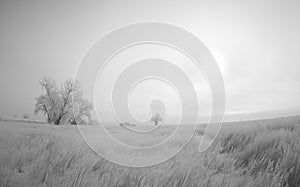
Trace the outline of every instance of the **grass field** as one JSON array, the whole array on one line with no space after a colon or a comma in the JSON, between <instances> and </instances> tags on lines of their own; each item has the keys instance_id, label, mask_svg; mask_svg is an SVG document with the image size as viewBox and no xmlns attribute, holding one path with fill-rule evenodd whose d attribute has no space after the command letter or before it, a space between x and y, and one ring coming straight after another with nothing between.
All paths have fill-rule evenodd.
<instances>
[{"instance_id":1,"label":"grass field","mask_svg":"<svg viewBox=\"0 0 300 187\"><path fill-rule=\"evenodd\" d=\"M103 159L93 152L81 137L76 126L55 126L44 124L38 124L14 122L0 122L0 186L296 186L300 186L300 117L291 117L268 120L261 120L257 121L228 123L224 124L215 142L205 153L198 153L198 143L203 130L199 129L191 141L179 154L165 162L156 166L141 168L132 168L115 165ZM162 132L157 134L157 138L167 135L172 128L166 127ZM115 134L122 134L121 126L110 127ZM93 125L84 127L93 133ZM126 159L135 159L134 155L127 155ZM147 144L147 142L140 141L139 144Z\"/></svg>"}]
</instances>

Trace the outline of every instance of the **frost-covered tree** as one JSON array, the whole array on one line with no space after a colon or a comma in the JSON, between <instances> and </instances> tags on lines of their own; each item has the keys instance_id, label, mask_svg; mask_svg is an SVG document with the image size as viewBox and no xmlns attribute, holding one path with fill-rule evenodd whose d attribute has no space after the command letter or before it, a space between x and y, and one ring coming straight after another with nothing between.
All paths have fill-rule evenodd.
<instances>
[{"instance_id":1,"label":"frost-covered tree","mask_svg":"<svg viewBox=\"0 0 300 187\"><path fill-rule=\"evenodd\" d=\"M48 124L49 123L53 123L55 119L56 119L58 114L59 98L58 89L55 82L49 78L45 78L38 84L40 84L44 93L36 99L37 101L35 105L35 114L37 114L39 112L43 112L47 119Z\"/></svg>"},{"instance_id":2,"label":"frost-covered tree","mask_svg":"<svg viewBox=\"0 0 300 187\"><path fill-rule=\"evenodd\" d=\"M91 115L90 111L91 111L93 107L92 103L88 102L88 100L81 98L83 97L77 97L79 98L74 98L74 99L71 110L73 110L69 113L71 114L69 117L69 123L74 125L81 124L85 123L90 120Z\"/></svg>"},{"instance_id":3,"label":"frost-covered tree","mask_svg":"<svg viewBox=\"0 0 300 187\"><path fill-rule=\"evenodd\" d=\"M65 123L71 122L73 124L78 124L90 118L90 110L92 110L92 104L87 101L88 100L83 99L81 88L77 81L69 80L65 81L63 85L59 89L56 85L55 82L48 78L44 78L40 83L44 92L44 94L37 98L37 101L35 109L35 113L42 112L46 115L48 122L58 125Z\"/></svg>"}]
</instances>

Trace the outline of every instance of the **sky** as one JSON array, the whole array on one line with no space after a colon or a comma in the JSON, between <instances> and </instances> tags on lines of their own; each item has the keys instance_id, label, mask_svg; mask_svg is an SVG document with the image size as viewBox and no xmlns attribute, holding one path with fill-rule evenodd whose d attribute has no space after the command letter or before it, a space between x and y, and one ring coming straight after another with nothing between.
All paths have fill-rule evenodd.
<instances>
[{"instance_id":1,"label":"sky","mask_svg":"<svg viewBox=\"0 0 300 187\"><path fill-rule=\"evenodd\" d=\"M42 92L38 82L45 76L53 78L59 83L73 76L83 56L93 43L110 31L128 24L143 22L160 22L172 24L185 29L199 38L207 47L215 58L222 72L226 91L226 113L225 120L243 120L257 118L264 118L280 116L295 115L300 113L300 76L299 72L300 64L300 1L295 0L285 1L281 0L249 1L240 0L218 1L95 1L62 1L54 0L50 1L30 0L23 1L9 0L0 2L0 85L1 89L0 106L0 116L9 116L27 114L34 118L38 118L42 116L33 116L35 100ZM138 107L132 110L140 110L145 92L151 95L151 91L145 91L151 84L147 86L134 94L137 99L133 105ZM204 90L202 102L209 101L209 95ZM100 97L96 105L104 107ZM202 85L202 80L197 83ZM195 74L189 73L190 77ZM185 71L189 71L188 66ZM88 98L93 102L93 98Z\"/></svg>"}]
</instances>

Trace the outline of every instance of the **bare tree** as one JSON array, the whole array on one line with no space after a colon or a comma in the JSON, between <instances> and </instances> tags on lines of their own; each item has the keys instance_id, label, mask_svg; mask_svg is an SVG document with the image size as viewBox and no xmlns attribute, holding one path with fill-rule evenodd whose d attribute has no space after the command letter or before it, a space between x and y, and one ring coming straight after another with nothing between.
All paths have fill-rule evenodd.
<instances>
[{"instance_id":1,"label":"bare tree","mask_svg":"<svg viewBox=\"0 0 300 187\"><path fill-rule=\"evenodd\" d=\"M48 122L58 125L65 123L70 122L74 124L82 123L85 117L90 119L90 111L92 108L92 104L87 101L83 99L81 89L79 84L77 81L69 80L65 81L63 85L58 89L54 82L48 78L46 78L41 81L42 88L46 93L37 98L36 108L35 109L35 113L42 111L46 116Z\"/></svg>"},{"instance_id":2,"label":"bare tree","mask_svg":"<svg viewBox=\"0 0 300 187\"><path fill-rule=\"evenodd\" d=\"M73 96L74 97L75 97L81 92L80 89L79 83L70 79L70 80L65 81L60 90L59 91L59 95L58 114L57 118L55 119L54 124L58 125L62 123L68 122L69 115L72 111Z\"/></svg>"},{"instance_id":3,"label":"bare tree","mask_svg":"<svg viewBox=\"0 0 300 187\"><path fill-rule=\"evenodd\" d=\"M159 114L157 114L151 118L151 122L154 122L154 125L157 126L160 120L161 122L162 120L162 119Z\"/></svg>"}]
</instances>

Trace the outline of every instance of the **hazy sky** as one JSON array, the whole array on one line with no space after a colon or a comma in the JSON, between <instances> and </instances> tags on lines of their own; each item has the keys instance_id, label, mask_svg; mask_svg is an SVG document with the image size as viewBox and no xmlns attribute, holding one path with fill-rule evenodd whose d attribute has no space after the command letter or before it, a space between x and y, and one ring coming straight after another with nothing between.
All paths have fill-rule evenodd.
<instances>
[{"instance_id":1,"label":"hazy sky","mask_svg":"<svg viewBox=\"0 0 300 187\"><path fill-rule=\"evenodd\" d=\"M48 1L40 0L32 1L0 0L0 84L1 90L0 105L0 116L9 116L26 113L33 115L35 98L42 92L38 83L45 75L60 82L73 76L80 60L86 51L96 40L113 29L132 23L155 21L173 24L184 28L198 37L209 49L215 57L222 71L225 83L228 119L253 118L300 114L300 72L300 1L296 0L282 1L275 0L253 1L232 0L228 1L95 1L64 1L56 0Z\"/></svg>"}]
</instances>

